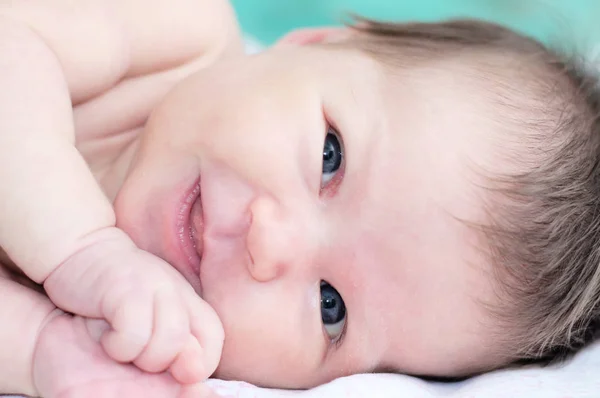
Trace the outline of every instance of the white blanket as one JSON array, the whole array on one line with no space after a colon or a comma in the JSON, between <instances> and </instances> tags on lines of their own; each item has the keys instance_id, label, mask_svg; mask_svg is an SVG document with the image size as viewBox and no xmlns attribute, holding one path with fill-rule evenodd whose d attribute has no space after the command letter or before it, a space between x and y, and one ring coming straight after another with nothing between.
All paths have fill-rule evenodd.
<instances>
[{"instance_id":1,"label":"white blanket","mask_svg":"<svg viewBox=\"0 0 600 398\"><path fill-rule=\"evenodd\" d=\"M309 398L352 397L401 398L571 398L600 398L600 341L586 349L564 364L543 368L532 366L525 368L491 372L459 383L433 383L402 375L376 374L356 375L340 379L314 389L305 391L286 391L262 389L245 383L214 380L208 381L220 395L229 398L263 398L286 397Z\"/></svg>"}]
</instances>

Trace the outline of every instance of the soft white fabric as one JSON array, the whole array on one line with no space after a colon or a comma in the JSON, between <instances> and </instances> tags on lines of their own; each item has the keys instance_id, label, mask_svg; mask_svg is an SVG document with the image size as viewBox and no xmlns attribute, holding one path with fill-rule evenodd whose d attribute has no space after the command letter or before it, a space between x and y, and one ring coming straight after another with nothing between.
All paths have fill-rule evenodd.
<instances>
[{"instance_id":1,"label":"soft white fabric","mask_svg":"<svg viewBox=\"0 0 600 398\"><path fill-rule=\"evenodd\" d=\"M265 398L284 397L307 398L354 397L399 398L570 398L600 398L600 341L583 351L564 364L545 368L534 366L526 368L498 371L489 373L458 383L433 383L402 375L378 374L356 375L340 379L314 389L305 391L286 391L262 389L245 383L214 380L208 381L217 393L228 398Z\"/></svg>"}]
</instances>

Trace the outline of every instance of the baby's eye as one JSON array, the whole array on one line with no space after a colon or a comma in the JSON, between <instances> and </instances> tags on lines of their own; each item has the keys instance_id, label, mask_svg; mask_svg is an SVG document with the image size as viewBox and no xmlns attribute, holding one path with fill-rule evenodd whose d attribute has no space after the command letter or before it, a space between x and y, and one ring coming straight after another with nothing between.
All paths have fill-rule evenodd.
<instances>
[{"instance_id":1,"label":"baby's eye","mask_svg":"<svg viewBox=\"0 0 600 398\"><path fill-rule=\"evenodd\" d=\"M343 149L337 132L333 128L329 128L328 132L325 139L323 151L323 159L322 170L321 187L323 187L334 178L337 172L341 168L343 157Z\"/></svg>"},{"instance_id":2,"label":"baby's eye","mask_svg":"<svg viewBox=\"0 0 600 398\"><path fill-rule=\"evenodd\" d=\"M337 342L341 337L345 329L346 315L346 308L343 300L340 294L328 283L322 280L320 285L321 303L321 317L325 330L331 341Z\"/></svg>"}]
</instances>

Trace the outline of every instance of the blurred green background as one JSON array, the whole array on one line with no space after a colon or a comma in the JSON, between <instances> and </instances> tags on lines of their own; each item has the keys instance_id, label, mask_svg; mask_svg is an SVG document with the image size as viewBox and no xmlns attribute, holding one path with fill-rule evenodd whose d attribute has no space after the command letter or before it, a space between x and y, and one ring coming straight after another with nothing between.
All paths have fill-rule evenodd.
<instances>
[{"instance_id":1,"label":"blurred green background","mask_svg":"<svg viewBox=\"0 0 600 398\"><path fill-rule=\"evenodd\" d=\"M588 49L600 41L600 0L232 0L244 31L252 35L264 43L270 44L287 32L297 27L336 25L344 18L346 12L354 12L367 17L390 20L411 20L430 21L453 17L477 17L502 23L547 42L564 41L575 41Z\"/></svg>"}]
</instances>

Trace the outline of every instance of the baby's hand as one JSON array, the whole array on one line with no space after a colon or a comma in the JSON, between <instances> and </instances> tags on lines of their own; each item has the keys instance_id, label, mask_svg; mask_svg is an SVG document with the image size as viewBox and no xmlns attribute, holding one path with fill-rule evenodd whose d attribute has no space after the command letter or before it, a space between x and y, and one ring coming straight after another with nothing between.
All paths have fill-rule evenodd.
<instances>
[{"instance_id":1,"label":"baby's hand","mask_svg":"<svg viewBox=\"0 0 600 398\"><path fill-rule=\"evenodd\" d=\"M217 396L203 383L193 385L181 386L170 374L148 374L129 364L120 364L110 359L95 340L93 336L98 333L99 322L63 314L55 317L48 322L40 332L33 360L33 380L38 395L47 398L109 398L116 397L139 398L208 398Z\"/></svg>"},{"instance_id":2,"label":"baby's hand","mask_svg":"<svg viewBox=\"0 0 600 398\"><path fill-rule=\"evenodd\" d=\"M177 271L164 261L135 247L125 233L115 228L111 228L90 236L88 244L56 269L45 282L44 286L51 300L61 309L82 316L106 320L109 324L96 335L107 354L115 360L123 363L132 362L141 369L148 372L160 372L169 369L174 379L183 384L191 384L208 378L215 370L219 362L223 341L223 330L221 322L212 308L197 295L193 289Z\"/></svg>"}]
</instances>

